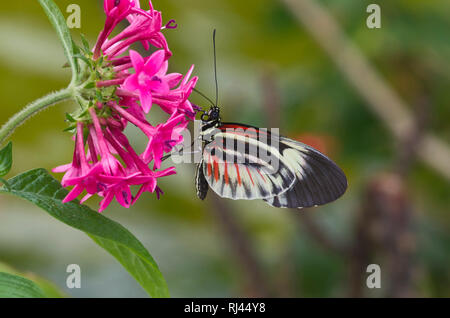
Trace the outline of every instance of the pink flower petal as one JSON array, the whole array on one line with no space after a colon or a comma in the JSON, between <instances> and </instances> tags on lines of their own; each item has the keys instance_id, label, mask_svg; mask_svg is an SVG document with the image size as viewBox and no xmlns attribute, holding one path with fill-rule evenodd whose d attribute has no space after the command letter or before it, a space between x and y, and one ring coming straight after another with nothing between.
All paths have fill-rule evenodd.
<instances>
[{"instance_id":1,"label":"pink flower petal","mask_svg":"<svg viewBox=\"0 0 450 318\"><path fill-rule=\"evenodd\" d=\"M168 68L168 61L166 61L168 60L164 61L158 72L154 75L161 78L164 77L166 75Z\"/></svg>"},{"instance_id":2,"label":"pink flower petal","mask_svg":"<svg viewBox=\"0 0 450 318\"><path fill-rule=\"evenodd\" d=\"M87 194L81 199L80 203L83 204L90 198L94 195L92 194Z\"/></svg>"},{"instance_id":3,"label":"pink flower petal","mask_svg":"<svg viewBox=\"0 0 450 318\"><path fill-rule=\"evenodd\" d=\"M163 65L165 58L165 54L164 50L159 50L152 54L145 64L145 68L144 66L145 72L149 75L154 75L160 70Z\"/></svg>"},{"instance_id":4,"label":"pink flower petal","mask_svg":"<svg viewBox=\"0 0 450 318\"><path fill-rule=\"evenodd\" d=\"M166 94L169 92L170 88L168 84L160 79L156 79L151 82L151 87L150 87L152 91L157 92L161 94Z\"/></svg>"},{"instance_id":5,"label":"pink flower petal","mask_svg":"<svg viewBox=\"0 0 450 318\"><path fill-rule=\"evenodd\" d=\"M139 85L138 78L137 74L133 74L126 78L125 82L122 85L125 90L135 91L135 90L139 89Z\"/></svg>"},{"instance_id":6,"label":"pink flower petal","mask_svg":"<svg viewBox=\"0 0 450 318\"><path fill-rule=\"evenodd\" d=\"M140 89L140 99L142 108L146 114L147 113L150 111L150 110L152 106L152 96L150 91Z\"/></svg>"},{"instance_id":7,"label":"pink flower petal","mask_svg":"<svg viewBox=\"0 0 450 318\"><path fill-rule=\"evenodd\" d=\"M136 70L137 71L143 68L145 64L144 65L144 60L141 55L137 52L133 50L130 50L129 52L130 56L133 66Z\"/></svg>"},{"instance_id":8,"label":"pink flower petal","mask_svg":"<svg viewBox=\"0 0 450 318\"><path fill-rule=\"evenodd\" d=\"M114 194L112 192L108 192L104 199L100 202L100 206L99 211L100 213L104 211L109 205L112 201L114 197Z\"/></svg>"},{"instance_id":9,"label":"pink flower petal","mask_svg":"<svg viewBox=\"0 0 450 318\"><path fill-rule=\"evenodd\" d=\"M129 187L124 187L126 188L122 188L117 191L116 192L116 199L119 204L126 208L129 208L132 202L132 196Z\"/></svg>"},{"instance_id":10,"label":"pink flower petal","mask_svg":"<svg viewBox=\"0 0 450 318\"><path fill-rule=\"evenodd\" d=\"M72 166L72 163L64 165L63 165L56 167L52 169L52 172L56 173L60 173L68 171Z\"/></svg>"},{"instance_id":11,"label":"pink flower petal","mask_svg":"<svg viewBox=\"0 0 450 318\"><path fill-rule=\"evenodd\" d=\"M179 84L180 81L183 77L183 75L178 73L173 73L166 75L163 80L168 84L170 88L174 88L175 86Z\"/></svg>"},{"instance_id":12,"label":"pink flower petal","mask_svg":"<svg viewBox=\"0 0 450 318\"><path fill-rule=\"evenodd\" d=\"M64 203L70 202L71 201L77 198L83 191L84 190L82 186L78 184L69 192L69 194L61 201Z\"/></svg>"}]
</instances>

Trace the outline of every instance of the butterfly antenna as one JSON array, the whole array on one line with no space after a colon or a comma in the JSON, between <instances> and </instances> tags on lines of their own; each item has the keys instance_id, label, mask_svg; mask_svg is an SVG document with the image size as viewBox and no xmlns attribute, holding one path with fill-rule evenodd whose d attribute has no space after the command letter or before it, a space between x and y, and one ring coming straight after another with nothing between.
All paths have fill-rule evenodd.
<instances>
[{"instance_id":1,"label":"butterfly antenna","mask_svg":"<svg viewBox=\"0 0 450 318\"><path fill-rule=\"evenodd\" d=\"M195 88L192 90L201 96L205 99L213 106L215 106L214 102L204 94L200 91L197 89Z\"/></svg>"},{"instance_id":2,"label":"butterfly antenna","mask_svg":"<svg viewBox=\"0 0 450 318\"><path fill-rule=\"evenodd\" d=\"M213 34L213 40L214 58L214 69L215 77L216 95L216 101L215 106L219 105L218 104L219 92L218 80L217 75L217 64L216 45L216 29L214 29Z\"/></svg>"},{"instance_id":3,"label":"butterfly antenna","mask_svg":"<svg viewBox=\"0 0 450 318\"><path fill-rule=\"evenodd\" d=\"M201 96L206 100L213 106L217 106L218 104L218 96L219 91L217 73L217 64L216 45L216 40L215 42L216 34L216 29L214 29L213 34L213 39L214 59L214 69L215 79L216 95L216 99L215 103L208 97L203 93L197 89L193 87L193 91L200 95Z\"/></svg>"}]
</instances>

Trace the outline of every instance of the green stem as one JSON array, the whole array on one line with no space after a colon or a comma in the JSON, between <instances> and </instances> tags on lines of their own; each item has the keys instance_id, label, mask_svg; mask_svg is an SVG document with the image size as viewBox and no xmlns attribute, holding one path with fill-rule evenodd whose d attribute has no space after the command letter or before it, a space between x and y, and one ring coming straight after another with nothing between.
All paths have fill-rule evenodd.
<instances>
[{"instance_id":1,"label":"green stem","mask_svg":"<svg viewBox=\"0 0 450 318\"><path fill-rule=\"evenodd\" d=\"M9 181L4 180L6 179L0 178L0 183L1 181L4 185L4 186L7 190L9 193L11 190L11 188L8 182Z\"/></svg>"},{"instance_id":2,"label":"green stem","mask_svg":"<svg viewBox=\"0 0 450 318\"><path fill-rule=\"evenodd\" d=\"M56 92L55 92L36 100L28 105L23 109L8 120L8 122L1 127L0 132L0 146L13 132L13 131L31 117L39 112L48 108L51 106L63 101L70 99L74 94L74 89L71 87L69 87Z\"/></svg>"}]
</instances>

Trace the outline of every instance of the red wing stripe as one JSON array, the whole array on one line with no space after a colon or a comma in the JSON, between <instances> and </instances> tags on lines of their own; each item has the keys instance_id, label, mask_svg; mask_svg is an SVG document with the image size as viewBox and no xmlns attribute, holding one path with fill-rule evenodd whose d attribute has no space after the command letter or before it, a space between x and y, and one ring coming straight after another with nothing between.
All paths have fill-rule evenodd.
<instances>
[{"instance_id":1,"label":"red wing stripe","mask_svg":"<svg viewBox=\"0 0 450 318\"><path fill-rule=\"evenodd\" d=\"M242 183L240 174L239 169L238 163L237 165L235 162L234 166L235 164L235 168L237 173L238 185L241 185Z\"/></svg>"},{"instance_id":2,"label":"red wing stripe","mask_svg":"<svg viewBox=\"0 0 450 318\"><path fill-rule=\"evenodd\" d=\"M212 168L211 163L208 162L207 167L207 175L210 176L212 175Z\"/></svg>"},{"instance_id":3,"label":"red wing stripe","mask_svg":"<svg viewBox=\"0 0 450 318\"><path fill-rule=\"evenodd\" d=\"M225 164L224 174L225 182L228 186L229 182L228 167L228 165L225 161L224 166Z\"/></svg>"},{"instance_id":4,"label":"red wing stripe","mask_svg":"<svg viewBox=\"0 0 450 318\"><path fill-rule=\"evenodd\" d=\"M254 187L254 185L255 185L251 174L249 170L248 166L246 166L246 169L251 181Z\"/></svg>"},{"instance_id":5,"label":"red wing stripe","mask_svg":"<svg viewBox=\"0 0 450 318\"><path fill-rule=\"evenodd\" d=\"M262 178L265 183L267 183L266 179L265 178L261 173L259 169L257 169L257 170L259 174Z\"/></svg>"},{"instance_id":6,"label":"red wing stripe","mask_svg":"<svg viewBox=\"0 0 450 318\"><path fill-rule=\"evenodd\" d=\"M214 177L216 181L216 183L219 179L219 167L218 160L215 159L217 159L216 156L213 160L214 168Z\"/></svg>"}]
</instances>

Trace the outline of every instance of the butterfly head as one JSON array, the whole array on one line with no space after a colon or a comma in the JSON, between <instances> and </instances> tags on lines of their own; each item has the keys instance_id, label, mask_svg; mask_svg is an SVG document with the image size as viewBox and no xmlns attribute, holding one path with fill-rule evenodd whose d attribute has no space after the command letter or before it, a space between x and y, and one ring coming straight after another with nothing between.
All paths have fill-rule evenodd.
<instances>
[{"instance_id":1,"label":"butterfly head","mask_svg":"<svg viewBox=\"0 0 450 318\"><path fill-rule=\"evenodd\" d=\"M201 119L204 125L205 124L216 124L220 123L221 120L220 115L220 108L217 106L211 106L210 109L202 114Z\"/></svg>"}]
</instances>

